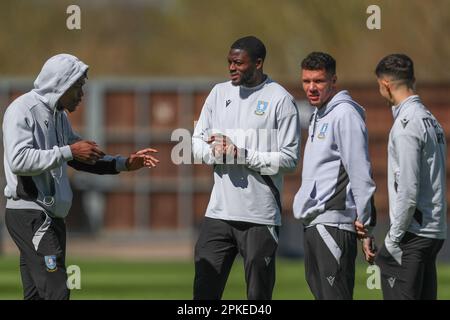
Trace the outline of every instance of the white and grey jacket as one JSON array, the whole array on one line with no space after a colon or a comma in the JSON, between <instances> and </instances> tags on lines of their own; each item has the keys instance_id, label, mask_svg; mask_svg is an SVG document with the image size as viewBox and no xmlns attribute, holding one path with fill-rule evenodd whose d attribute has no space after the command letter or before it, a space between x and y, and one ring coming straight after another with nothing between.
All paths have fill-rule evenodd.
<instances>
[{"instance_id":1,"label":"white and grey jacket","mask_svg":"<svg viewBox=\"0 0 450 320\"><path fill-rule=\"evenodd\" d=\"M63 218L68 214L72 201L72 193L67 174L67 164L79 170L100 174L115 174L125 169L126 158L106 156L94 165L88 165L74 160L69 146L82 138L73 132L65 111L57 111L57 103L59 99L87 70L88 66L72 55L66 54L60 54L48 59L34 83L34 89L13 101L6 110L3 120L4 167L7 184L3 193L7 199L6 208L15 209L31 209L44 210L49 216Z\"/></svg>"},{"instance_id":2,"label":"white and grey jacket","mask_svg":"<svg viewBox=\"0 0 450 320\"><path fill-rule=\"evenodd\" d=\"M295 217L301 220L305 226L311 226L316 224L347 225L354 231L353 223L357 219L370 229L375 225L376 219L373 198L376 187L371 175L371 167L368 150L368 136L365 121L365 110L351 98L347 91L340 91L323 107L315 110L311 118L309 129L309 136L305 148L303 161L302 184L294 199L293 209Z\"/></svg>"},{"instance_id":3,"label":"white and grey jacket","mask_svg":"<svg viewBox=\"0 0 450 320\"><path fill-rule=\"evenodd\" d=\"M391 241L396 243L400 242L406 232L410 232L423 237L439 239L445 239L447 234L446 171L446 159L447 155L445 134L442 127L431 113L422 103L417 94L409 97L393 108L394 123L390 132L388 147L388 180L390 228L388 235Z\"/></svg>"},{"instance_id":4,"label":"white and grey jacket","mask_svg":"<svg viewBox=\"0 0 450 320\"><path fill-rule=\"evenodd\" d=\"M218 84L213 88L205 102L192 139L194 160L198 163L206 163L214 166L214 185L205 215L212 218L270 225L281 225L281 199L284 173L295 170L299 159L300 131L298 112L293 97L282 87L268 77L264 82L255 87L233 86L230 81ZM211 135L220 133L228 136L240 150L237 163L230 163L213 157L211 146L206 142Z\"/></svg>"}]
</instances>

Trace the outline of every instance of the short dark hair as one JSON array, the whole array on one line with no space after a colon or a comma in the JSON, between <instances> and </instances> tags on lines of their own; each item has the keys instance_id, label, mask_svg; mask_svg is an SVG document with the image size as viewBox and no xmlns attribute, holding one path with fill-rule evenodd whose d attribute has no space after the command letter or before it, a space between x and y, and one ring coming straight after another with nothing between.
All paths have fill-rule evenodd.
<instances>
[{"instance_id":1,"label":"short dark hair","mask_svg":"<svg viewBox=\"0 0 450 320\"><path fill-rule=\"evenodd\" d=\"M378 64L375 70L375 72L378 78L384 75L392 76L396 80L404 80L408 85L412 85L415 82L413 61L407 55L403 54L390 54L382 59Z\"/></svg>"},{"instance_id":2,"label":"short dark hair","mask_svg":"<svg viewBox=\"0 0 450 320\"><path fill-rule=\"evenodd\" d=\"M263 60L265 59L266 55L266 48L262 41L259 39L253 36L247 36L237 40L231 45L230 49L237 49L246 51L252 60L252 61L256 61L259 57Z\"/></svg>"},{"instance_id":3,"label":"short dark hair","mask_svg":"<svg viewBox=\"0 0 450 320\"><path fill-rule=\"evenodd\" d=\"M320 52L312 52L305 58L304 58L301 64L302 69L307 70L320 70L324 69L328 75L336 75L336 62L334 58L330 55L326 53Z\"/></svg>"}]
</instances>

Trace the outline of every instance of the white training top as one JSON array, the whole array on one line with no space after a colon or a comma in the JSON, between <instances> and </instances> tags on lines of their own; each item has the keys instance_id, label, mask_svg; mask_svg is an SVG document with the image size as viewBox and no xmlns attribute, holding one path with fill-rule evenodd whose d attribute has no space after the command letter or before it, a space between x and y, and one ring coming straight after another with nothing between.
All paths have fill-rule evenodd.
<instances>
[{"instance_id":1,"label":"white training top","mask_svg":"<svg viewBox=\"0 0 450 320\"><path fill-rule=\"evenodd\" d=\"M195 163L206 163L214 166L214 185L206 212L207 217L226 220L241 221L269 225L281 225L281 197L284 172L295 170L299 159L300 139L300 129L298 113L293 97L281 86L267 77L263 83L253 88L232 85L231 81L218 84L213 88L206 100L193 135L193 152ZM211 145L206 142L212 134L225 134L239 149L238 160L230 159L224 162L222 158L216 160L212 153Z\"/></svg>"}]
</instances>

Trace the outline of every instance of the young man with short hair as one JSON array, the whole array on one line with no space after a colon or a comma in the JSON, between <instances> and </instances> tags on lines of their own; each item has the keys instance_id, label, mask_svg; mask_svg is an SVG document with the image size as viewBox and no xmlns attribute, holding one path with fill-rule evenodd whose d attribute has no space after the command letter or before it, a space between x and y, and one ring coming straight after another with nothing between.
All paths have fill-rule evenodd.
<instances>
[{"instance_id":1,"label":"young man with short hair","mask_svg":"<svg viewBox=\"0 0 450 320\"><path fill-rule=\"evenodd\" d=\"M347 91L337 91L336 61L329 54L318 52L312 52L302 62L302 85L310 104L316 108L310 120L309 133L304 153L301 186L295 197L293 207L295 217L301 220L305 227L304 249L305 253L305 271L308 284L316 299L352 299L355 274L355 259L357 251L357 237L363 238L363 250L367 261L372 262L374 255L372 247L373 241L369 231L375 226L375 210L373 202L375 184L371 177L371 167L368 150L368 135L365 123L365 110L353 100Z\"/></svg>"},{"instance_id":2,"label":"young man with short hair","mask_svg":"<svg viewBox=\"0 0 450 320\"><path fill-rule=\"evenodd\" d=\"M446 170L447 155L445 134L442 127L434 116L425 106L415 91L415 82L413 61L405 54L392 54L383 58L378 64L375 71L378 81L380 94L387 100L392 107L394 122L389 135L388 150L388 185L390 228L385 239L384 244L377 256L376 261L381 270L383 297L387 299L437 299L437 289L436 257L442 246L447 235Z\"/></svg>"},{"instance_id":3,"label":"young man with short hair","mask_svg":"<svg viewBox=\"0 0 450 320\"><path fill-rule=\"evenodd\" d=\"M300 141L300 134L298 114L293 97L282 87L262 72L266 51L264 44L257 37L250 36L239 39L232 44L228 54L229 70L231 81L218 84L214 87L205 102L193 135L193 153L195 159L214 166L214 184L211 196L195 249L195 266L194 299L221 299L227 279L236 256L239 252L244 259L245 275L248 299L271 299L275 280L275 257L278 244L278 229L281 223L281 198L284 173L294 170L298 161Z\"/></svg>"}]
</instances>

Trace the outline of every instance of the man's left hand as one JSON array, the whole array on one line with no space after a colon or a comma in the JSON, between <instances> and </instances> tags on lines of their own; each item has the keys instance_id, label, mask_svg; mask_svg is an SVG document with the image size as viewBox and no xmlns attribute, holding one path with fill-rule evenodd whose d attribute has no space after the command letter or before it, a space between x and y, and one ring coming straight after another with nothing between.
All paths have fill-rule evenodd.
<instances>
[{"instance_id":1,"label":"man's left hand","mask_svg":"<svg viewBox=\"0 0 450 320\"><path fill-rule=\"evenodd\" d=\"M132 171L137 170L143 167L153 168L160 162L158 159L151 155L151 153L155 153L159 152L155 149L151 148L146 148L141 150L140 150L135 153L131 154L127 159L126 164L128 171Z\"/></svg>"}]
</instances>

